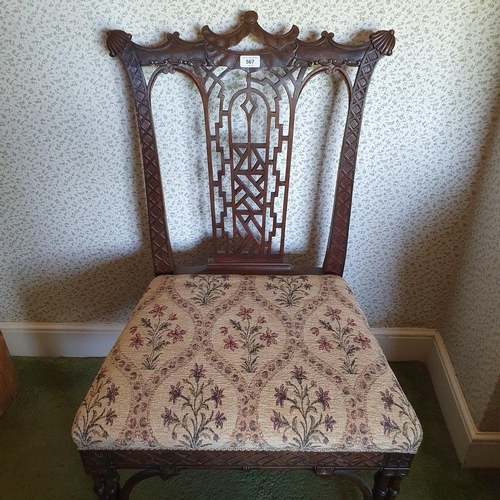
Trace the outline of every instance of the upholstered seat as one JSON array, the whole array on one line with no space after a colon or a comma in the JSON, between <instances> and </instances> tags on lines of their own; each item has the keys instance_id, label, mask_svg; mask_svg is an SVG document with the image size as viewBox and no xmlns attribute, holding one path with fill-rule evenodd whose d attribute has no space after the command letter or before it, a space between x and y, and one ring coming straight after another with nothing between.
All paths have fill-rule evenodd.
<instances>
[{"instance_id":1,"label":"upholstered seat","mask_svg":"<svg viewBox=\"0 0 500 500\"><path fill-rule=\"evenodd\" d=\"M98 374L75 419L72 436L80 449L178 449L362 451L415 453L421 440L421 427L411 406L402 391L346 282L336 275L285 276L178 275L156 277L135 310L128 324Z\"/></svg>"}]
</instances>

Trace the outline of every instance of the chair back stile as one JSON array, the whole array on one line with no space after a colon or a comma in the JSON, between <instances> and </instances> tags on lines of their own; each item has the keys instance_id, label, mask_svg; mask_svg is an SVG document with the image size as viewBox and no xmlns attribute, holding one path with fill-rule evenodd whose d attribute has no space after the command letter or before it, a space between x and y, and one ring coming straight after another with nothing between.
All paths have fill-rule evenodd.
<instances>
[{"instance_id":1,"label":"chair back stile","mask_svg":"<svg viewBox=\"0 0 500 500\"><path fill-rule=\"evenodd\" d=\"M156 275L177 273L168 232L151 102L152 90L158 75L179 72L191 77L200 92L204 109L212 225L213 256L201 272L245 274L294 274L303 270L295 270L285 259L284 244L296 107L302 90L312 78L321 73L340 76L347 86L349 104L341 149L331 226L323 268L310 271L342 275L346 254L354 176L363 110L368 86L376 64L382 56L391 54L395 41L393 31L379 31L372 34L368 43L357 45L342 45L335 42L331 33L323 32L320 39L308 42L298 39L299 29L294 25L287 34L273 35L260 28L256 12L247 12L240 27L225 35L214 34L207 26L202 28L202 40L186 42L176 33L168 34L166 43L156 47L144 47L131 42L131 35L115 30L108 33L108 45L111 56L118 56L128 75L134 100L142 153L154 270ZM250 34L259 40L263 48L250 51L231 50ZM156 66L148 82L145 77L142 66ZM352 83L346 70L348 66L358 68Z\"/></svg>"}]
</instances>

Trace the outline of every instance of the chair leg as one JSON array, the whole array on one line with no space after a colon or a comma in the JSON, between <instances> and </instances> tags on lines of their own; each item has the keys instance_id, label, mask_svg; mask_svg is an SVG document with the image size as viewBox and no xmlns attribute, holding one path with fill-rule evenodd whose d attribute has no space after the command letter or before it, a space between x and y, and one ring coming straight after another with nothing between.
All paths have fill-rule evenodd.
<instances>
[{"instance_id":1,"label":"chair leg","mask_svg":"<svg viewBox=\"0 0 500 500\"><path fill-rule=\"evenodd\" d=\"M363 495L363 500L373 500L373 495L371 490L369 486L364 479L357 474L352 471L348 470L336 470L332 467L317 467L313 469L317 476L324 478L330 478L335 475L344 477L348 479L357 486Z\"/></svg>"},{"instance_id":2,"label":"chair leg","mask_svg":"<svg viewBox=\"0 0 500 500\"><path fill-rule=\"evenodd\" d=\"M94 491L99 500L119 500L120 496L120 490L119 475L116 469L109 468L100 470L98 473L92 475L94 486Z\"/></svg>"},{"instance_id":3,"label":"chair leg","mask_svg":"<svg viewBox=\"0 0 500 500\"><path fill-rule=\"evenodd\" d=\"M165 466L157 469L147 469L139 472L135 474L128 479L123 486L121 490L120 500L129 500L130 495L133 488L140 482L151 477L160 476L163 481L167 480L172 477L179 474L181 468L177 467L173 467Z\"/></svg>"},{"instance_id":4,"label":"chair leg","mask_svg":"<svg viewBox=\"0 0 500 500\"><path fill-rule=\"evenodd\" d=\"M386 471L382 470L377 472L375 475L375 482L373 492L373 496L374 500L395 500L400 490L400 484L402 477L395 471Z\"/></svg>"}]
</instances>

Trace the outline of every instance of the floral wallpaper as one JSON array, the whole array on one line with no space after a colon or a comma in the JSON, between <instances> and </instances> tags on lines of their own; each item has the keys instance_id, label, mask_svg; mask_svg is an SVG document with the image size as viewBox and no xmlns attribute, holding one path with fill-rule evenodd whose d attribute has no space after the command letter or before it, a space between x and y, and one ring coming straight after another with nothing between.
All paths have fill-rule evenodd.
<instances>
[{"instance_id":1,"label":"floral wallpaper","mask_svg":"<svg viewBox=\"0 0 500 500\"><path fill-rule=\"evenodd\" d=\"M500 122L498 118L498 106L484 153L486 160L486 166L482 172L474 212L465 247L461 271L457 280L442 329L446 344L476 425L482 431L500 431L500 252ZM480 386L485 390L476 390Z\"/></svg>"},{"instance_id":2,"label":"floral wallpaper","mask_svg":"<svg viewBox=\"0 0 500 500\"><path fill-rule=\"evenodd\" d=\"M242 11L257 9L261 26L270 31L286 31L293 22L299 26L302 38L316 38L322 30L334 31L339 42L366 41L368 31L393 28L397 39L394 55L381 61L372 80L362 132L346 276L372 326L439 327L459 270L478 177L487 160L481 150L487 135L500 67L500 3L481 0L422 1L408 2L363 0L316 3L284 0L258 2L162 0L50 0L30 4L16 0L2 3L1 87L4 97L0 106L2 176L0 180L0 321L99 322L125 321L152 277L138 149L131 123L132 109L120 63L106 55L105 34L108 29L122 29L133 34L136 42L144 44L159 42L163 33L178 30L185 39L192 39L204 23L219 32L233 27ZM195 119L193 89L181 90L181 80L173 77L170 87L160 88L154 98L161 100L164 91L176 94L173 100L162 107L170 118L156 118L159 135L170 128L176 140L162 154L170 229L179 263L203 262L207 253L207 209L202 182L204 176L203 147L198 140L201 123ZM341 132L334 124L323 133L325 120L312 112L333 89L320 81L306 96L309 104L302 106L302 140L296 144L291 195L303 200L290 206L286 247L296 263L320 263L324 251L334 182L328 163ZM453 361L461 378L470 372L470 362L455 348ZM483 337L474 362L488 351ZM187 181L193 173L200 183Z\"/></svg>"}]
</instances>

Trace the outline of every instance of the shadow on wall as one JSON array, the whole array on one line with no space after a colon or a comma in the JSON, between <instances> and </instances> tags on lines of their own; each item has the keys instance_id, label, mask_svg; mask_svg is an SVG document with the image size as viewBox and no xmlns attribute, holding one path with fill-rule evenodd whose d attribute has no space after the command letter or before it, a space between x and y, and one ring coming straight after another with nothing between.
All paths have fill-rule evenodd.
<instances>
[{"instance_id":1,"label":"shadow on wall","mask_svg":"<svg viewBox=\"0 0 500 500\"><path fill-rule=\"evenodd\" d=\"M140 290L144 290L154 276L151 260L145 250L130 255L103 262L96 263L83 270L78 270L73 273L65 271L55 278L48 278L40 277L37 283L29 283L25 288L23 299L28 321L41 322L110 322L115 321L119 318L123 319L140 298Z\"/></svg>"},{"instance_id":2,"label":"shadow on wall","mask_svg":"<svg viewBox=\"0 0 500 500\"><path fill-rule=\"evenodd\" d=\"M480 149L480 157L478 163L471 170L469 185L465 186L460 196L453 198L453 203L448 202L442 205L431 228L423 223L419 227L415 227L411 237L407 241L405 247L404 264L399 268L396 281L399 286L395 307L398 311L400 325L429 327L439 329L443 327L443 320L447 313L452 295L456 290L464 259L466 242L470 232L481 186L484 181L486 163L491 154L494 145L495 129L495 111L500 107L500 101L498 97L496 105L492 107L492 116Z\"/></svg>"},{"instance_id":3,"label":"shadow on wall","mask_svg":"<svg viewBox=\"0 0 500 500\"><path fill-rule=\"evenodd\" d=\"M450 286L458 269L457 262L462 251L465 238L464 231L470 217L470 208L472 200L472 186L476 181L472 181L468 189L464 190L459 197L455 198L453 205L443 203L430 225L425 219L414 226L411 235L407 238L401 251L400 265L396 270L395 282L396 288L391 291L392 303L387 309L388 313L384 321L384 326L394 326L438 328L441 317L447 304Z\"/></svg>"},{"instance_id":4,"label":"shadow on wall","mask_svg":"<svg viewBox=\"0 0 500 500\"><path fill-rule=\"evenodd\" d=\"M36 322L105 322L124 321L154 276L150 252L149 234L140 149L133 102L131 98L128 102L128 128L125 133L130 137L132 158L129 167L133 173L131 191L136 206L130 209L135 211L142 243L137 251L128 255L115 257L105 250L102 252L105 257L96 261L95 256L86 259L84 254L80 260L85 264L72 264L78 267L72 272L70 263L62 259L59 267L48 276L43 274L43 268L35 283L32 279L24 284L22 293L26 320ZM122 67L124 82L127 77ZM106 220L108 224L113 225L113 220ZM106 47L104 37L102 46Z\"/></svg>"},{"instance_id":5,"label":"shadow on wall","mask_svg":"<svg viewBox=\"0 0 500 500\"><path fill-rule=\"evenodd\" d=\"M487 165L493 153L496 138L498 135L497 131L500 126L500 122L498 115L500 108L500 84L496 90L496 97L491 108L491 117L487 128L486 129L487 133L483 141L480 158L476 168L476 174L475 181L473 185L473 197L471 205L469 209L467 224L463 232L462 250L460 256L457 260L453 283L449 288L442 321L439 327L445 329L448 315L453 313L453 309L452 296L458 292L461 281L461 271L466 264L468 258L465 252L467 240L472 237L471 234L473 230L474 218L485 181ZM482 258L478 255L472 258ZM495 168L494 166L489 168Z\"/></svg>"},{"instance_id":6,"label":"shadow on wall","mask_svg":"<svg viewBox=\"0 0 500 500\"><path fill-rule=\"evenodd\" d=\"M149 241L147 241L139 252L130 255L91 265L86 270L79 270L73 273L63 272L55 278L47 279L40 278L41 283L31 283L25 287L23 301L28 321L60 323L65 322L107 322L126 321L130 313L154 277L154 270L150 254ZM210 249L211 239L206 239L190 252L176 252L174 256L175 262L180 265L188 261L192 253L206 253ZM206 259L196 264L204 264Z\"/></svg>"},{"instance_id":7,"label":"shadow on wall","mask_svg":"<svg viewBox=\"0 0 500 500\"><path fill-rule=\"evenodd\" d=\"M364 293L373 289L373 285L362 281L378 279L376 269L372 274L361 278L355 292L373 326L407 326L435 328L448 298L449 287L457 270L457 258L463 245L465 231L456 231L456 224L465 228L469 217L471 201L470 191L464 191L461 197L455 200L453 213L447 206L437 215L431 225L416 227L402 249L401 256L402 265L394 271L397 277L395 289L382 288L376 295ZM27 321L56 322L103 322L126 321L130 312L154 276L149 247L149 241L145 240L142 247L138 252L118 258L97 262L74 272L64 269L54 277L40 276L36 282L31 281L25 285L23 298ZM189 251L175 253L175 262L180 265L203 265L211 251L211 239L207 238ZM314 234L310 234L305 252L289 254L291 263L311 265L317 251ZM347 260L347 269L351 275L354 262ZM379 280L382 286L387 284L387 280Z\"/></svg>"},{"instance_id":8,"label":"shadow on wall","mask_svg":"<svg viewBox=\"0 0 500 500\"><path fill-rule=\"evenodd\" d=\"M500 377L499 377L496 384L495 389L491 396L487 407L484 414L478 430L484 432L500 432Z\"/></svg>"},{"instance_id":9,"label":"shadow on wall","mask_svg":"<svg viewBox=\"0 0 500 500\"><path fill-rule=\"evenodd\" d=\"M473 200L473 186L479 182L483 172L479 163L471 187L464 187L461 195L453 200L453 204L443 205L430 225L426 220L414 227L401 252L400 266L395 270L394 289L371 293L371 284L361 278L357 287L361 293L357 295L373 326L415 326L436 328L447 303L452 283L456 274L470 217ZM48 278L41 276L36 283L26 283L24 294L25 309L28 321L66 322L124 321L153 277L146 218L142 172L133 104L130 99L129 112L130 134L135 154L132 166L134 170L134 184L133 189L143 241L141 249L135 253L114 259L101 261L72 273L63 268L58 276ZM290 255L290 261L310 265L315 256L319 234L316 227L311 225L305 252ZM204 240L191 251L176 253L176 263L188 265L205 263L200 261L192 262L192 256L208 255L211 243ZM324 151L329 134L325 131L321 143ZM372 280L378 276L376 270L365 279ZM485 156L493 144L484 143ZM316 205L313 214L314 219L319 218ZM314 192L319 193L319 179ZM363 37L365 33L360 33L354 41ZM375 255L374 261L384 259Z\"/></svg>"},{"instance_id":10,"label":"shadow on wall","mask_svg":"<svg viewBox=\"0 0 500 500\"><path fill-rule=\"evenodd\" d=\"M130 312L154 276L149 247L149 241L145 241L141 249L137 252L126 256L99 262L74 272L63 270L55 277L40 276L36 282L31 281L24 286L23 300L27 321L42 322L103 322L126 321ZM453 214L448 211L436 217L431 229L417 227L405 246L402 256L403 264L397 271L397 288L393 290L382 290L377 300L382 302L386 301L391 305L382 308L386 314L383 326L404 326L437 327L436 311L441 312L446 303L449 284L457 270L457 254L461 248L464 238L462 232L452 231L455 224L465 225L470 212L470 195L464 194L456 203L456 210ZM193 256L210 255L211 239L207 238L190 251L175 253L175 262L180 265L202 265L207 259L195 260ZM311 256L315 255L313 238L309 238L307 249L304 253L289 255L291 261L299 264L305 261L310 265ZM368 303L361 287L358 297L373 326L378 326L371 317L372 304ZM376 277L375 271L367 280ZM448 232L451 238L442 238Z\"/></svg>"}]
</instances>

